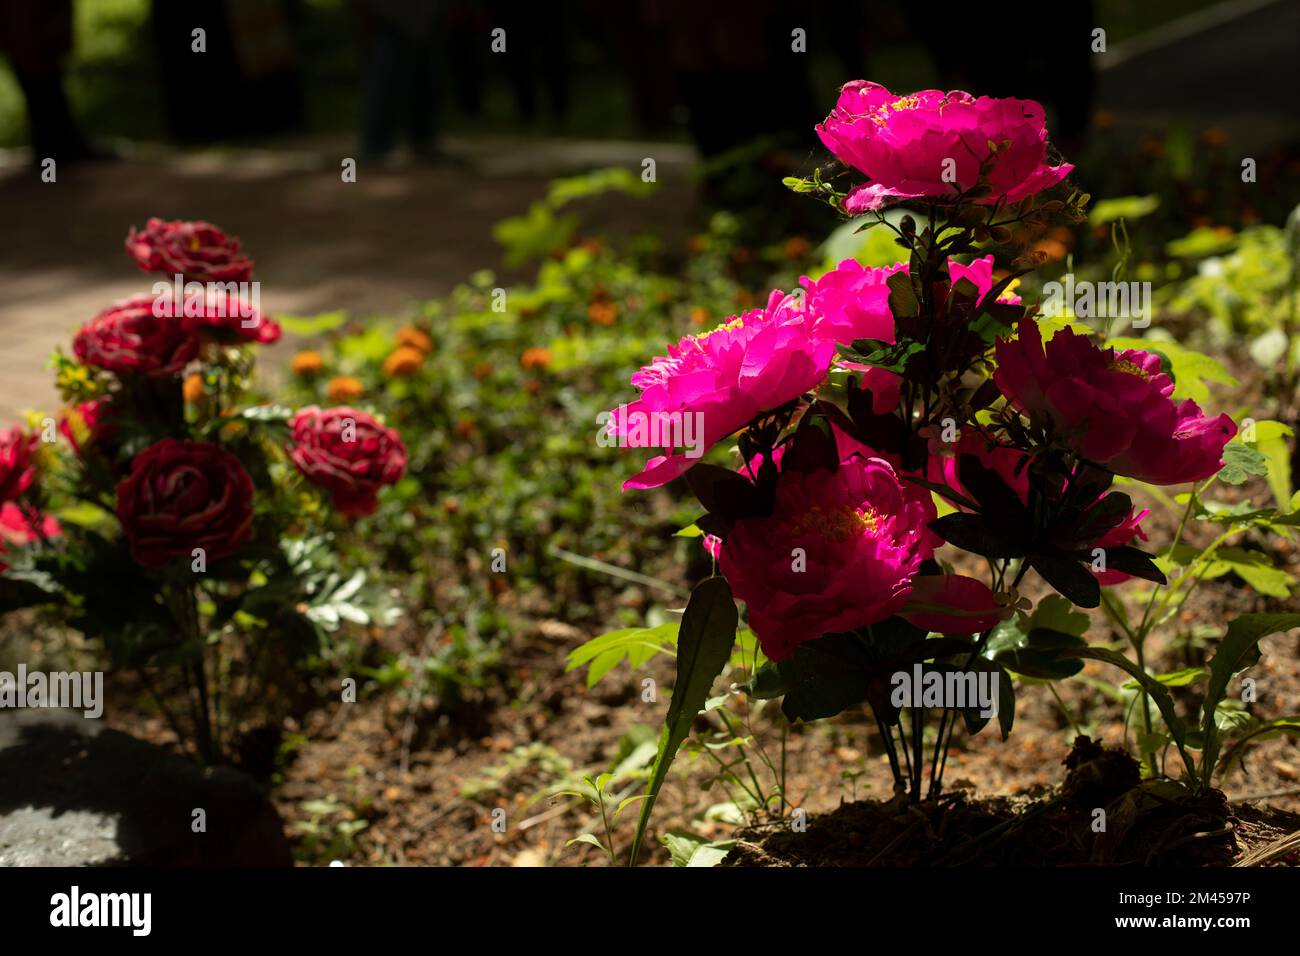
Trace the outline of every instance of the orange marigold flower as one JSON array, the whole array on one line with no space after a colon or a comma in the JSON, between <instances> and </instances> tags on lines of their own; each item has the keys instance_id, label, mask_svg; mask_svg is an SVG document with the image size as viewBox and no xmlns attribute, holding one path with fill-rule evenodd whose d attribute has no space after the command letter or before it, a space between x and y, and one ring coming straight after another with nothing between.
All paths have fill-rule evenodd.
<instances>
[{"instance_id":1,"label":"orange marigold flower","mask_svg":"<svg viewBox=\"0 0 1300 956\"><path fill-rule=\"evenodd\" d=\"M426 355L433 351L434 344L430 335L421 329L414 326L405 326L397 331L395 339L398 345L415 349Z\"/></svg>"},{"instance_id":2,"label":"orange marigold flower","mask_svg":"<svg viewBox=\"0 0 1300 956\"><path fill-rule=\"evenodd\" d=\"M690 322L695 326L703 327L709 324L709 314L707 309L697 306L691 309L689 315Z\"/></svg>"},{"instance_id":3,"label":"orange marigold flower","mask_svg":"<svg viewBox=\"0 0 1300 956\"><path fill-rule=\"evenodd\" d=\"M331 379L327 388L327 395L330 400L336 402L341 402L358 399L365 393L364 385L357 378L350 376L338 376Z\"/></svg>"},{"instance_id":4,"label":"orange marigold flower","mask_svg":"<svg viewBox=\"0 0 1300 956\"><path fill-rule=\"evenodd\" d=\"M196 373L185 378L183 385L183 395L185 400L191 403L195 403L201 400L205 393L203 385L203 379L200 374Z\"/></svg>"},{"instance_id":5,"label":"orange marigold flower","mask_svg":"<svg viewBox=\"0 0 1300 956\"><path fill-rule=\"evenodd\" d=\"M307 350L299 352L292 357L291 364L291 369L294 374L301 376L309 376L321 372L324 366L323 358L320 352Z\"/></svg>"},{"instance_id":6,"label":"orange marigold flower","mask_svg":"<svg viewBox=\"0 0 1300 956\"><path fill-rule=\"evenodd\" d=\"M551 362L551 354L549 350L543 347L530 347L523 352L520 362L523 369L527 370L535 368L545 369Z\"/></svg>"},{"instance_id":7,"label":"orange marigold flower","mask_svg":"<svg viewBox=\"0 0 1300 956\"><path fill-rule=\"evenodd\" d=\"M424 358L424 353L418 349L408 346L400 346L391 353L384 362L384 372L391 376L404 376L412 374L421 368Z\"/></svg>"},{"instance_id":8,"label":"orange marigold flower","mask_svg":"<svg viewBox=\"0 0 1300 956\"><path fill-rule=\"evenodd\" d=\"M591 302L588 311L588 317L593 323L607 327L614 325L618 314L617 306L610 302L602 301Z\"/></svg>"}]
</instances>

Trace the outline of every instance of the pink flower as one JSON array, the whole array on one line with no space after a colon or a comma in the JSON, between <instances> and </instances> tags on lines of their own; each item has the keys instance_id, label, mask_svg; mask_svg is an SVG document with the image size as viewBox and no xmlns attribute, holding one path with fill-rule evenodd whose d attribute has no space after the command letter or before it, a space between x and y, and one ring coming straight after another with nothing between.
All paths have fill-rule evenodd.
<instances>
[{"instance_id":1,"label":"pink flower","mask_svg":"<svg viewBox=\"0 0 1300 956\"><path fill-rule=\"evenodd\" d=\"M856 630L906 610L922 563L931 556L938 540L926 527L936 514L929 492L900 479L888 461L853 455L835 471L785 471L778 480L772 515L738 520L722 544L719 567L737 596L748 604L749 621L769 659L785 660L798 645L826 634ZM981 606L964 584L955 586L975 614L944 617L938 608L923 607L924 625L969 634L999 617L992 595L978 581L972 584L983 589L984 602ZM926 581L926 593L941 594L945 585Z\"/></svg>"},{"instance_id":2,"label":"pink flower","mask_svg":"<svg viewBox=\"0 0 1300 956\"><path fill-rule=\"evenodd\" d=\"M638 432L640 423L654 420L666 422L669 416L691 416L703 426L694 449L677 449L649 460L643 470L624 484L624 489L662 486L689 470L704 452L757 417L799 397L823 382L836 350L834 341L814 335L806 312L794 309L792 300L778 290L772 293L765 310L754 309L732 319L710 332L683 339L662 356L633 375L631 383L642 391L638 400L610 411L607 432L628 447L655 447Z\"/></svg>"},{"instance_id":3,"label":"pink flower","mask_svg":"<svg viewBox=\"0 0 1300 956\"><path fill-rule=\"evenodd\" d=\"M1035 101L974 96L966 92L928 90L900 97L878 84L860 80L845 84L829 117L816 128L821 140L839 160L863 173L869 180L851 191L844 204L851 215L880 208L887 203L920 198L950 198L985 181L993 190L978 202L1015 202L1059 183L1072 171L1073 165L1046 166L1046 134L1044 109ZM989 163L982 177L980 166Z\"/></svg>"},{"instance_id":4,"label":"pink flower","mask_svg":"<svg viewBox=\"0 0 1300 956\"><path fill-rule=\"evenodd\" d=\"M12 548L25 546L39 540L57 537L61 534L61 528L58 521L52 516L27 511L12 502L7 501L0 505L0 573L9 567L3 560L3 555Z\"/></svg>"},{"instance_id":5,"label":"pink flower","mask_svg":"<svg viewBox=\"0 0 1300 956\"><path fill-rule=\"evenodd\" d=\"M838 344L851 345L858 339L874 340L892 344L897 341L895 318L890 311L888 279L896 273L910 274L909 263L900 262L888 267L876 268L863 266L856 259L846 259L815 281L804 275L800 281L805 289L805 306L811 318L814 334L834 339ZM965 265L951 258L946 262L951 284L966 279L975 285L980 300L992 289L994 257L988 254ZM1022 300L1014 294L1002 293L997 301L1018 306Z\"/></svg>"},{"instance_id":6,"label":"pink flower","mask_svg":"<svg viewBox=\"0 0 1300 956\"><path fill-rule=\"evenodd\" d=\"M34 452L38 441L36 434L27 434L20 428L0 429L0 502L8 502L18 497L30 487L35 478Z\"/></svg>"},{"instance_id":7,"label":"pink flower","mask_svg":"<svg viewBox=\"0 0 1300 956\"><path fill-rule=\"evenodd\" d=\"M969 265L964 265L950 257L947 264L951 284L955 285L964 278L974 284L978 291L978 299L983 299L995 285L993 274L994 257L990 254L973 260ZM1017 295L1005 291L998 296L997 302L1015 305L1021 304L1021 298Z\"/></svg>"},{"instance_id":8,"label":"pink flower","mask_svg":"<svg viewBox=\"0 0 1300 956\"><path fill-rule=\"evenodd\" d=\"M894 318L888 304L890 290L886 283L889 277L900 270L907 272L907 264L901 262L889 267L878 268L868 267L851 258L843 261L816 281L804 276L799 280L806 290L805 301L816 333L847 345L859 339L877 340L889 343L895 342Z\"/></svg>"},{"instance_id":9,"label":"pink flower","mask_svg":"<svg viewBox=\"0 0 1300 956\"><path fill-rule=\"evenodd\" d=\"M1173 402L1174 381L1160 369L1160 356L1140 350L1103 350L1068 328L1061 330L1044 346L1034 320L1021 320L1016 339L997 341L994 379L1005 397L1034 421L1062 433L1070 446L1083 458L1118 474L1155 484L1174 484L1203 480L1221 469L1223 448L1237 431L1229 416L1206 417L1194 401Z\"/></svg>"},{"instance_id":10,"label":"pink flower","mask_svg":"<svg viewBox=\"0 0 1300 956\"><path fill-rule=\"evenodd\" d=\"M1147 541L1149 537L1140 526L1141 521L1150 513L1150 508L1138 511L1135 507L1126 518L1090 546L1094 548L1108 549L1129 545L1136 539ZM1109 569L1095 572L1089 565L1089 570L1102 586L1117 585L1131 579L1131 575L1121 571Z\"/></svg>"}]
</instances>

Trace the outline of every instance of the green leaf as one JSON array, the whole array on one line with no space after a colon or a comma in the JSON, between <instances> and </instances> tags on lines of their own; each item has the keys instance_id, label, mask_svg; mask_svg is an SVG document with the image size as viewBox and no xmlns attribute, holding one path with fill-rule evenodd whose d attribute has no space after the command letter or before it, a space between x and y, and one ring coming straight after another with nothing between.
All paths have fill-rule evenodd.
<instances>
[{"instance_id":1,"label":"green leaf","mask_svg":"<svg viewBox=\"0 0 1300 956\"><path fill-rule=\"evenodd\" d=\"M1091 226L1108 224L1121 218L1131 222L1144 217L1155 211L1160 206L1160 197L1155 194L1143 196L1127 196L1098 201L1089 212L1088 221Z\"/></svg>"},{"instance_id":2,"label":"green leaf","mask_svg":"<svg viewBox=\"0 0 1300 956\"><path fill-rule=\"evenodd\" d=\"M599 838L590 833L583 833L576 837L567 841L565 846L568 847L578 844L587 844L595 847L605 852L606 848Z\"/></svg>"},{"instance_id":3,"label":"green leaf","mask_svg":"<svg viewBox=\"0 0 1300 956\"><path fill-rule=\"evenodd\" d=\"M1202 784L1208 788L1212 771L1217 760L1219 745L1219 731L1214 715L1226 693L1228 684L1234 675L1256 663L1259 659L1258 642L1264 637L1274 633L1300 627L1300 613L1244 614L1230 623L1214 657L1209 663L1210 676L1202 713L1202 731L1204 738L1204 757L1202 763Z\"/></svg>"},{"instance_id":4,"label":"green leaf","mask_svg":"<svg viewBox=\"0 0 1300 956\"><path fill-rule=\"evenodd\" d=\"M1100 587L1096 579L1076 559L1048 555L1036 554L1030 556L1027 560L1043 579L1058 592L1078 607L1090 608L1100 606Z\"/></svg>"},{"instance_id":5,"label":"green leaf","mask_svg":"<svg viewBox=\"0 0 1300 956\"><path fill-rule=\"evenodd\" d=\"M1175 671L1154 675L1154 679L1166 687L1178 687L1190 684L1204 677L1207 673L1205 667L1190 667ZM1136 690L1140 687L1136 681L1128 681L1122 686L1126 689Z\"/></svg>"},{"instance_id":6,"label":"green leaf","mask_svg":"<svg viewBox=\"0 0 1300 956\"><path fill-rule=\"evenodd\" d=\"M1232 485L1241 485L1252 476L1263 476L1268 473L1267 462L1263 454L1251 446L1240 442L1233 442L1225 446L1223 454L1224 465L1217 476L1220 481Z\"/></svg>"},{"instance_id":7,"label":"green leaf","mask_svg":"<svg viewBox=\"0 0 1300 956\"><path fill-rule=\"evenodd\" d=\"M1290 465L1291 452L1287 440L1294 436L1293 429L1279 422L1273 421L1259 421L1254 424L1254 447L1265 459L1268 475L1268 483L1279 508L1286 509L1293 493Z\"/></svg>"},{"instance_id":8,"label":"green leaf","mask_svg":"<svg viewBox=\"0 0 1300 956\"><path fill-rule=\"evenodd\" d=\"M322 335L340 328L347 320L347 313L343 311L334 311L307 317L279 314L274 317L285 332L301 337L313 337Z\"/></svg>"},{"instance_id":9,"label":"green leaf","mask_svg":"<svg viewBox=\"0 0 1300 956\"><path fill-rule=\"evenodd\" d=\"M983 515L962 513L953 513L929 522L930 529L941 538L963 550L993 558L1016 558L1025 555L1025 544L1015 532L1014 528L1008 528Z\"/></svg>"},{"instance_id":10,"label":"green leaf","mask_svg":"<svg viewBox=\"0 0 1300 956\"><path fill-rule=\"evenodd\" d=\"M658 753L630 852L630 865L635 865L657 796L678 750L689 733L696 716L705 705L714 681L727 663L736 637L738 614L730 589L724 578L715 576L707 579L695 588L682 617L678 639L677 678L661 735Z\"/></svg>"},{"instance_id":11,"label":"green leaf","mask_svg":"<svg viewBox=\"0 0 1300 956\"><path fill-rule=\"evenodd\" d=\"M918 314L919 305L912 283L912 277L900 270L889 277L885 282L890 290L888 301L891 313L897 318L907 318Z\"/></svg>"},{"instance_id":12,"label":"green leaf","mask_svg":"<svg viewBox=\"0 0 1300 956\"><path fill-rule=\"evenodd\" d=\"M1214 552L1212 559L1202 576L1208 579L1216 578L1230 572L1235 573L1257 592L1267 596L1285 599L1290 596L1289 585L1294 584L1294 578L1287 572L1275 566L1268 554L1236 547L1221 547Z\"/></svg>"},{"instance_id":13,"label":"green leaf","mask_svg":"<svg viewBox=\"0 0 1300 956\"><path fill-rule=\"evenodd\" d=\"M683 831L674 831L662 837L662 842L668 847L674 867L715 867L727 854L734 845L734 841L730 840L713 842Z\"/></svg>"},{"instance_id":14,"label":"green leaf","mask_svg":"<svg viewBox=\"0 0 1300 956\"><path fill-rule=\"evenodd\" d=\"M672 621L653 627L625 628L601 635L588 641L569 652L566 663L566 672L589 664L587 687L592 687L611 670L626 658L631 668L636 669L658 654L670 651L676 642L679 622Z\"/></svg>"}]
</instances>

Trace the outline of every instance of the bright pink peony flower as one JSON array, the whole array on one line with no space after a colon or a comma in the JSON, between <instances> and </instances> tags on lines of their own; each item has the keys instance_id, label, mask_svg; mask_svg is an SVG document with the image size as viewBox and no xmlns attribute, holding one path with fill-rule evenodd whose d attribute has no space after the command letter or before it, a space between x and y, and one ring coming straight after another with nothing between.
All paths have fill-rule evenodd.
<instances>
[{"instance_id":1,"label":"bright pink peony flower","mask_svg":"<svg viewBox=\"0 0 1300 956\"><path fill-rule=\"evenodd\" d=\"M1155 484L1174 484L1203 480L1221 469L1223 448L1237 431L1229 416L1206 417L1194 401L1173 402L1174 381L1160 369L1160 356L1140 350L1103 350L1066 327L1044 346L1035 321L1021 320L1016 339L997 341L995 380L1000 390L1016 407L1036 421L1053 426L1083 458L1118 474Z\"/></svg>"},{"instance_id":2,"label":"bright pink peony flower","mask_svg":"<svg viewBox=\"0 0 1300 956\"><path fill-rule=\"evenodd\" d=\"M755 309L734 318L710 332L680 340L668 353L632 375L631 383L642 391L638 400L611 411L606 431L628 447L650 447L637 436L639 424L676 414L698 416L703 429L696 449L674 448L669 454L651 458L641 472L623 484L625 489L658 487L682 475L699 460L686 452L701 454L730 434L748 425L756 416L798 398L824 381L836 349L834 341L815 335L806 312L794 308L793 300L778 290L771 294L766 309Z\"/></svg>"},{"instance_id":3,"label":"bright pink peony flower","mask_svg":"<svg viewBox=\"0 0 1300 956\"><path fill-rule=\"evenodd\" d=\"M980 300L987 294L995 284L993 274L994 258L991 254L973 260L970 264L964 265L950 257L947 264L950 280L953 285L965 278L976 286ZM998 296L997 302L1015 305L1021 304L1021 298L1013 293L1004 291Z\"/></svg>"},{"instance_id":4,"label":"bright pink peony flower","mask_svg":"<svg viewBox=\"0 0 1300 956\"><path fill-rule=\"evenodd\" d=\"M12 502L4 502L0 507L0 572L6 570L8 566L3 559L4 554L12 548L25 546L39 540L58 537L61 533L61 525L52 515L28 512Z\"/></svg>"},{"instance_id":5,"label":"bright pink peony flower","mask_svg":"<svg viewBox=\"0 0 1300 956\"><path fill-rule=\"evenodd\" d=\"M849 345L860 338L892 343L896 341L895 319L890 310L888 279L897 272L910 273L909 263L900 262L888 267L876 268L863 266L856 259L846 259L815 281L804 275L800 281L805 289L805 306L811 318L814 334L833 339L839 344ZM994 257L988 254L965 265L950 257L947 263L951 284L965 278L975 285L981 299L992 289ZM1018 305L1022 300L1014 294L1004 293L997 301Z\"/></svg>"},{"instance_id":6,"label":"bright pink peony flower","mask_svg":"<svg viewBox=\"0 0 1300 956\"><path fill-rule=\"evenodd\" d=\"M1072 171L1073 165L1046 166L1046 133L1044 109L1036 101L972 96L966 92L928 90L900 97L878 84L855 80L842 87L835 108L816 129L823 142L839 160L863 173L869 180L850 192L844 203L851 215L877 209L888 203L917 198L949 198L981 183L981 166L993 156L985 181L993 190L979 202L1015 202L1057 184Z\"/></svg>"},{"instance_id":7,"label":"bright pink peony flower","mask_svg":"<svg viewBox=\"0 0 1300 956\"><path fill-rule=\"evenodd\" d=\"M907 272L907 264L901 262L889 267L877 268L864 266L855 259L842 260L836 267L815 281L805 276L799 279L806 291L805 303L817 334L847 345L859 339L870 339L893 343L895 339L894 319L888 304L890 290L886 283L889 277L900 270Z\"/></svg>"},{"instance_id":8,"label":"bright pink peony flower","mask_svg":"<svg viewBox=\"0 0 1300 956\"><path fill-rule=\"evenodd\" d=\"M836 471L786 472L778 480L774 510L771 516L738 520L721 547L720 568L736 595L748 605L749 621L769 659L783 660L799 645L822 635L861 628L906 610L921 564L931 556L938 540L926 527L936 514L929 493L901 479L886 460L854 456L847 458ZM972 586L955 585L962 598L958 616L944 616L939 607L922 607L923 626L970 634L998 620L998 609L989 590L972 579ZM936 581L925 582L926 593L938 595L946 586ZM975 588L982 588L983 605L974 599Z\"/></svg>"}]
</instances>

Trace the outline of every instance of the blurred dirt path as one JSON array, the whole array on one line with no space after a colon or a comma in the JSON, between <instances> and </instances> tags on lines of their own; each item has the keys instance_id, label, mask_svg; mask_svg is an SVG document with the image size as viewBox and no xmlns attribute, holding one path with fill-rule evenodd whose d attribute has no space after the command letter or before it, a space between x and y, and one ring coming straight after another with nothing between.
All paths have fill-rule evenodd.
<instances>
[{"instance_id":1,"label":"blurred dirt path","mask_svg":"<svg viewBox=\"0 0 1300 956\"><path fill-rule=\"evenodd\" d=\"M142 155L129 161L59 169L57 183L42 183L23 165L0 167L0 428L30 407L51 411L57 402L46 360L57 343L69 349L72 333L104 307L120 297L148 290L155 279L138 270L122 248L127 229L152 217L212 220L239 237L256 261L263 309L270 313L306 314L343 308L358 317L402 312L417 302L441 295L477 269L498 267L501 251L491 236L492 225L542 196L551 177L608 165L624 165L639 173L642 156L656 156L661 190L651 202L613 197L587 218L594 232L685 229L692 202L689 151L674 145L477 140L448 145L465 167L360 169L355 183L342 183L338 163L350 150L307 146L219 153ZM287 341L275 350L288 351L295 344Z\"/></svg>"}]
</instances>

